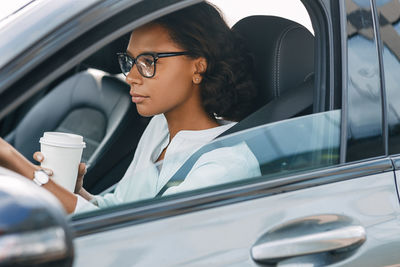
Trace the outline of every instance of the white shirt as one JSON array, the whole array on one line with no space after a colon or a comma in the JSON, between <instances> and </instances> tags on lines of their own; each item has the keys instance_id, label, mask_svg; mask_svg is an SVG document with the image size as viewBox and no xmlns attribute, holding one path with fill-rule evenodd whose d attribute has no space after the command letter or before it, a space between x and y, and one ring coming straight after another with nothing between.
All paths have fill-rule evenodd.
<instances>
[{"instance_id":1,"label":"white shirt","mask_svg":"<svg viewBox=\"0 0 400 267\"><path fill-rule=\"evenodd\" d=\"M177 133L168 145L169 137L168 124L163 114L152 117L140 140L133 159L124 176L116 187L114 193L109 193L103 196L95 196L98 207L83 198L79 194L75 213L92 210L98 208L102 208L149 198L154 198L157 194L189 157L201 147L211 141L220 134L234 125L234 123L204 130L194 131L183 130ZM252 177L260 176L259 163L244 141L234 146L219 148L204 154L199 158L185 179L180 185L168 188L163 195L171 194ZM161 153L168 144L163 161L155 163Z\"/></svg>"}]
</instances>

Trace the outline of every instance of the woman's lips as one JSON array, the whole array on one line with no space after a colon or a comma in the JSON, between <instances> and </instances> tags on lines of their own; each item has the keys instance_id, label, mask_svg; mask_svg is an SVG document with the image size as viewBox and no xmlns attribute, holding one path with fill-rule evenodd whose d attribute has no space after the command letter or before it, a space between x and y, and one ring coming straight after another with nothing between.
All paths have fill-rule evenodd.
<instances>
[{"instance_id":1,"label":"woman's lips","mask_svg":"<svg viewBox=\"0 0 400 267\"><path fill-rule=\"evenodd\" d=\"M150 97L141 95L138 94L133 93L131 94L132 98L132 102L138 104L142 102L146 99Z\"/></svg>"}]
</instances>

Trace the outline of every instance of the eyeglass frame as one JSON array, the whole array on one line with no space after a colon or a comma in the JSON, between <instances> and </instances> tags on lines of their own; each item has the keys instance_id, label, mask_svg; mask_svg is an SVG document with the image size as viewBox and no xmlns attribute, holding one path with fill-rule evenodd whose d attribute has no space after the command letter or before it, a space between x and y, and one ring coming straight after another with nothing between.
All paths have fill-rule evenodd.
<instances>
[{"instance_id":1,"label":"eyeglass frame","mask_svg":"<svg viewBox=\"0 0 400 267\"><path fill-rule=\"evenodd\" d=\"M138 71L141 75L142 76L146 78L152 78L155 76L156 72L156 62L157 62L159 58L171 57L176 56L186 55L190 55L190 53L186 51L182 51L178 52L145 52L140 54L136 57L134 58L125 52L117 53L118 58L121 56L125 56L130 59L133 63L128 73L126 75L122 68L120 61L118 60L120 67L121 70L125 77L126 77L129 72L130 72L134 65L136 65L137 59L141 56L149 55L153 57L154 71L152 75L150 76L146 76L137 68L139 70Z\"/></svg>"}]
</instances>

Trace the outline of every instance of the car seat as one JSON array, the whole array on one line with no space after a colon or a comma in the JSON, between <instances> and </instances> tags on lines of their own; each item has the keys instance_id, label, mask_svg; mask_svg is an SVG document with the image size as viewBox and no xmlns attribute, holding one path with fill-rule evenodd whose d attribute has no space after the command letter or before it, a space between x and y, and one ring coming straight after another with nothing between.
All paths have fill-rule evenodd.
<instances>
[{"instance_id":1,"label":"car seat","mask_svg":"<svg viewBox=\"0 0 400 267\"><path fill-rule=\"evenodd\" d=\"M295 22L280 17L270 16L252 16L242 19L233 26L233 30L237 32L244 38L247 47L254 57L255 73L255 78L258 85L258 95L254 104L259 109L227 131L221 135L223 135L264 124L285 119L299 115L307 114L312 112L314 81L314 37L307 28Z\"/></svg>"},{"instance_id":2,"label":"car seat","mask_svg":"<svg viewBox=\"0 0 400 267\"><path fill-rule=\"evenodd\" d=\"M141 134L145 126L140 120L135 108L131 103L128 85L114 74L121 73L116 56L116 52L126 50L126 38L122 37L108 45L86 60L83 64L88 67L93 67L97 69L87 69L73 75L58 85L36 103L27 113L17 126L5 139L23 154L27 158L33 161L32 156L34 152L40 150L39 140L45 131L59 131L83 135L87 146L83 151L82 160L88 164L88 172L85 178L85 187L90 190L114 168L126 157L132 156ZM113 181L107 181L111 184L117 182L129 164L130 160L126 160L125 166L119 166L120 172L113 174ZM104 185L98 192L108 186Z\"/></svg>"}]
</instances>

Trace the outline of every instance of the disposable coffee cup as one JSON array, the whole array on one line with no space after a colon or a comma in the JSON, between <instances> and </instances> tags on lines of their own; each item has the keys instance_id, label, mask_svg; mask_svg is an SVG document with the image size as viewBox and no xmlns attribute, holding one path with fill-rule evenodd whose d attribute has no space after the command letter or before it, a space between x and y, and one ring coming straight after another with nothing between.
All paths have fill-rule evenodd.
<instances>
[{"instance_id":1,"label":"disposable coffee cup","mask_svg":"<svg viewBox=\"0 0 400 267\"><path fill-rule=\"evenodd\" d=\"M58 132L45 132L43 137L40 138L40 143L41 151L44 156L44 159L40 167L51 169L53 172L52 180L65 188L71 192L74 192L78 172L79 164L81 160L83 149L86 146L82 136L74 134Z\"/></svg>"}]
</instances>

